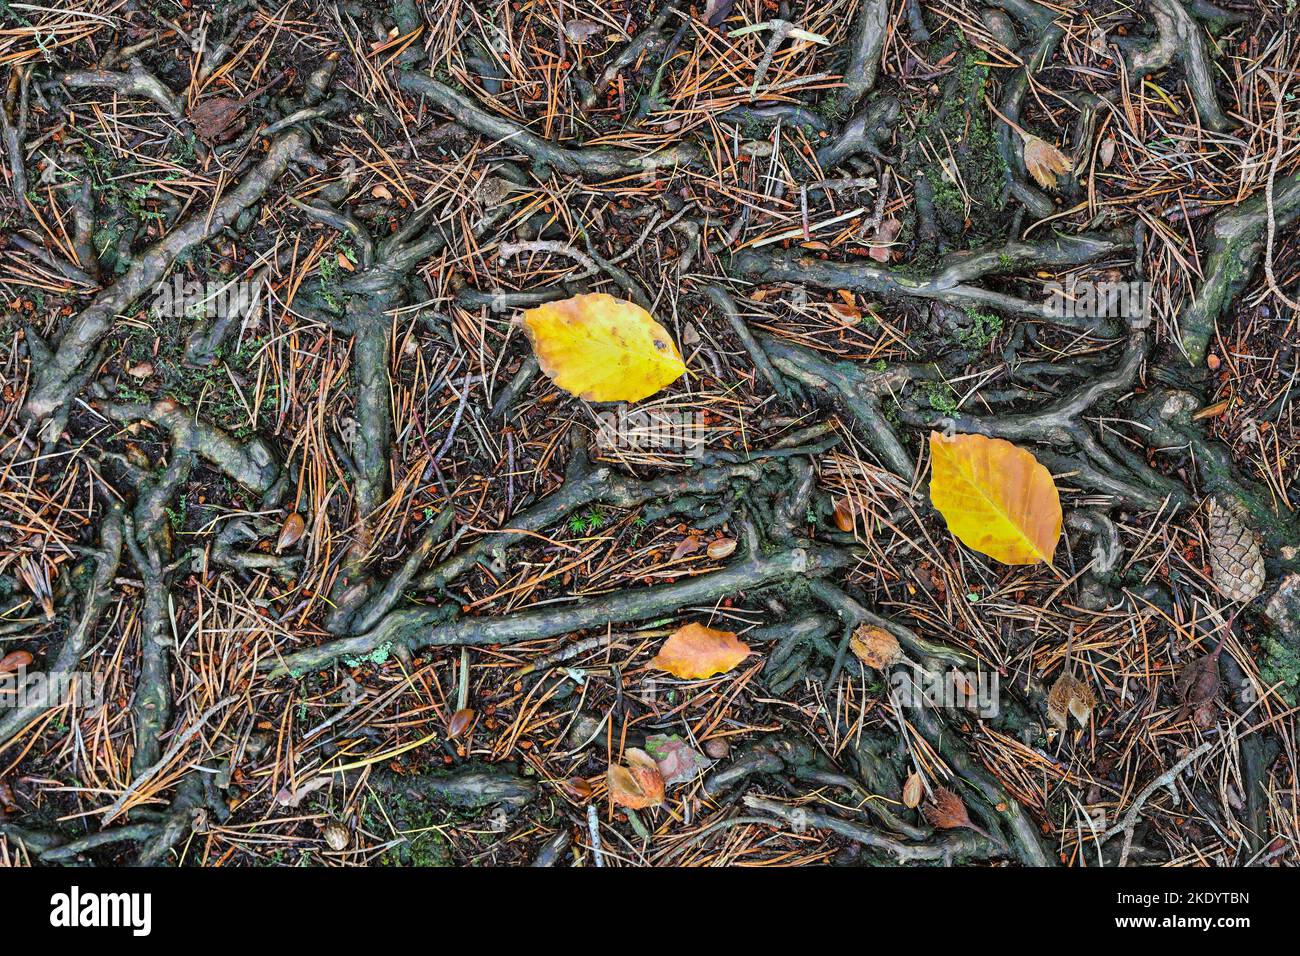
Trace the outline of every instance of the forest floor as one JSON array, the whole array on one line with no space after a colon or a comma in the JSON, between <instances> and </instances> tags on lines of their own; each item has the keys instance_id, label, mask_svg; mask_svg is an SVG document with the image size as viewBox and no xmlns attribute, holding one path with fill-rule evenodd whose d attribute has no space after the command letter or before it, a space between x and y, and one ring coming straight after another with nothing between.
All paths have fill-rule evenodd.
<instances>
[{"instance_id":1,"label":"forest floor","mask_svg":"<svg viewBox=\"0 0 1300 956\"><path fill-rule=\"evenodd\" d=\"M1297 709L1300 698L1300 98L1295 0L1039 2L1035 0L397 0L390 2L93 0L40 5L0 1L0 673L73 682L58 700L0 699L0 865L801 865L1298 865ZM1033 453L1059 488L1064 533L1051 563L1005 565L957 541L929 496L932 433L999 437ZM687 374L632 409L576 399L541 372L519 318L527 308L596 291L644 306L680 347ZM725 674L681 680L651 663L667 637L689 623L737 634L751 653ZM610 767L674 750L665 798L637 809L610 799ZM1140 284L1144 306L1116 315L1045 307L1100 283ZM884 629L902 657L872 668L850 637ZM908 699L898 674L969 692L965 701ZM1092 708L1056 721L1063 675L1086 686Z\"/></svg>"}]
</instances>

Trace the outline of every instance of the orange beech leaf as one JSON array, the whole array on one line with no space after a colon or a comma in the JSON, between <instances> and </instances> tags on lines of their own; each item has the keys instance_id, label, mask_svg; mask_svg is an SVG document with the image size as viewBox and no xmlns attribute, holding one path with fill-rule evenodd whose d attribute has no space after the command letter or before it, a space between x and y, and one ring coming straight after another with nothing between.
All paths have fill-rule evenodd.
<instances>
[{"instance_id":1,"label":"orange beech leaf","mask_svg":"<svg viewBox=\"0 0 1300 956\"><path fill-rule=\"evenodd\" d=\"M733 633L712 629L692 622L680 628L667 639L649 665L684 679L701 679L730 671L749 655L751 649Z\"/></svg>"},{"instance_id":2,"label":"orange beech leaf","mask_svg":"<svg viewBox=\"0 0 1300 956\"><path fill-rule=\"evenodd\" d=\"M608 788L614 803L634 810L661 805L664 800L664 780L654 759L642 750L629 748L624 755L628 765L611 764L608 771Z\"/></svg>"},{"instance_id":3,"label":"orange beech leaf","mask_svg":"<svg viewBox=\"0 0 1300 956\"><path fill-rule=\"evenodd\" d=\"M932 466L930 493L933 505L943 515L950 531L966 546L1011 566L1050 562L1061 534L1062 512L1058 491L1048 470L1028 451L1003 440L972 434L945 435L932 431L930 438Z\"/></svg>"},{"instance_id":4,"label":"orange beech leaf","mask_svg":"<svg viewBox=\"0 0 1300 956\"><path fill-rule=\"evenodd\" d=\"M523 313L523 327L543 372L562 389L589 402L635 402L657 393L685 373L685 364L669 333L644 308L600 292L544 304Z\"/></svg>"},{"instance_id":5,"label":"orange beech leaf","mask_svg":"<svg viewBox=\"0 0 1300 956\"><path fill-rule=\"evenodd\" d=\"M854 655L865 664L877 670L883 671L892 664L902 659L903 655L899 642L891 633L880 627L865 624L858 627L850 637L850 648Z\"/></svg>"}]
</instances>

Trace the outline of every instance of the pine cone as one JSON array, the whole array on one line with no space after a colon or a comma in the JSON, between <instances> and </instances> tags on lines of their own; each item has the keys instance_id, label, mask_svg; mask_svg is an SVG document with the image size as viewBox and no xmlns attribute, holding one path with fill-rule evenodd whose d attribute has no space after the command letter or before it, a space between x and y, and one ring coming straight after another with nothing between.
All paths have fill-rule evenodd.
<instances>
[{"instance_id":1,"label":"pine cone","mask_svg":"<svg viewBox=\"0 0 1300 956\"><path fill-rule=\"evenodd\" d=\"M1262 592L1265 580L1265 568L1258 535L1245 523L1241 507L1214 496L1209 502L1207 510L1208 522L1209 558L1215 584L1221 593L1230 600L1246 603Z\"/></svg>"}]
</instances>

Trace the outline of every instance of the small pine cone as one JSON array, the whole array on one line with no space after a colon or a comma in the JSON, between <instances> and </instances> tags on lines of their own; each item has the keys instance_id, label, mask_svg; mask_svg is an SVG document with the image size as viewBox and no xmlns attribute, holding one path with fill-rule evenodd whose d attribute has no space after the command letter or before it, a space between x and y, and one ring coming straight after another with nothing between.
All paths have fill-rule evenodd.
<instances>
[{"instance_id":1,"label":"small pine cone","mask_svg":"<svg viewBox=\"0 0 1300 956\"><path fill-rule=\"evenodd\" d=\"M1258 536L1245 522L1239 506L1216 497L1210 499L1207 510L1208 522L1209 557L1214 583L1222 594L1230 600L1246 603L1262 592L1265 581L1265 567Z\"/></svg>"}]
</instances>

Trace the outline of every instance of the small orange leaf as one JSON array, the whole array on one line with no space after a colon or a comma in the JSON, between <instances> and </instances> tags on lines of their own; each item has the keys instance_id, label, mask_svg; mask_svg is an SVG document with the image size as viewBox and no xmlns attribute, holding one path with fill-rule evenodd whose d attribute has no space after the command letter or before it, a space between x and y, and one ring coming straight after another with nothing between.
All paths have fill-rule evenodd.
<instances>
[{"instance_id":1,"label":"small orange leaf","mask_svg":"<svg viewBox=\"0 0 1300 956\"><path fill-rule=\"evenodd\" d=\"M898 641L891 633L880 627L865 624L858 627L853 633L850 639L850 648L856 657L869 667L882 671L902 658L903 654Z\"/></svg>"},{"instance_id":2,"label":"small orange leaf","mask_svg":"<svg viewBox=\"0 0 1300 956\"><path fill-rule=\"evenodd\" d=\"M732 632L715 630L692 622L680 628L667 639L649 665L684 679L702 679L730 671L749 655L751 649Z\"/></svg>"},{"instance_id":3,"label":"small orange leaf","mask_svg":"<svg viewBox=\"0 0 1300 956\"><path fill-rule=\"evenodd\" d=\"M299 513L293 512L285 519L274 550L278 554L291 547L305 534L305 518Z\"/></svg>"},{"instance_id":4,"label":"small orange leaf","mask_svg":"<svg viewBox=\"0 0 1300 956\"><path fill-rule=\"evenodd\" d=\"M839 530L845 533L852 533L855 526L855 516L860 512L857 504L852 498L846 497L836 500L833 512L833 520Z\"/></svg>"},{"instance_id":5,"label":"small orange leaf","mask_svg":"<svg viewBox=\"0 0 1300 956\"><path fill-rule=\"evenodd\" d=\"M463 708L453 713L448 723L447 733L449 738L456 739L467 730L474 720L475 712L472 708Z\"/></svg>"},{"instance_id":6,"label":"small orange leaf","mask_svg":"<svg viewBox=\"0 0 1300 956\"><path fill-rule=\"evenodd\" d=\"M608 789L614 803L632 809L641 809L662 804L664 800L664 781L655 761L641 749L629 748L624 755L629 766L611 764L608 771Z\"/></svg>"},{"instance_id":7,"label":"small orange leaf","mask_svg":"<svg viewBox=\"0 0 1300 956\"><path fill-rule=\"evenodd\" d=\"M4 655L0 660L0 674L15 672L30 665L34 659L29 652L22 650L17 650Z\"/></svg>"},{"instance_id":8,"label":"small orange leaf","mask_svg":"<svg viewBox=\"0 0 1300 956\"><path fill-rule=\"evenodd\" d=\"M964 805L960 798L950 790L940 787L935 790L932 801L923 808L924 815L931 825L939 829L974 828Z\"/></svg>"}]
</instances>

